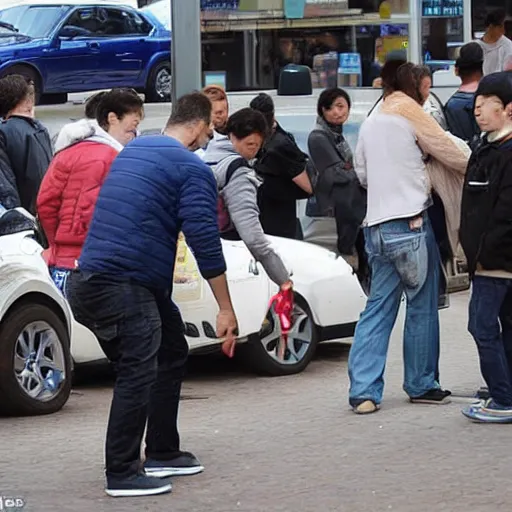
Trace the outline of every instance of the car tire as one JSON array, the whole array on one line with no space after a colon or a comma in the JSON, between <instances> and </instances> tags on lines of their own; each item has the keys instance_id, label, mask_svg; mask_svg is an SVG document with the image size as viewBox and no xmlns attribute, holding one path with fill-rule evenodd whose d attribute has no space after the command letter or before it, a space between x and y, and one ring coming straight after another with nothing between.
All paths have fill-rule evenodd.
<instances>
[{"instance_id":1,"label":"car tire","mask_svg":"<svg viewBox=\"0 0 512 512\"><path fill-rule=\"evenodd\" d=\"M21 75L29 79L33 82L35 86L36 100L36 104L39 104L41 100L41 94L42 86L41 79L38 73L32 67L24 65L15 65L5 70L0 76L0 79L10 75Z\"/></svg>"},{"instance_id":2,"label":"car tire","mask_svg":"<svg viewBox=\"0 0 512 512\"><path fill-rule=\"evenodd\" d=\"M150 72L145 92L145 100L149 103L170 102L172 94L172 70L170 62L164 61L156 65Z\"/></svg>"},{"instance_id":3,"label":"car tire","mask_svg":"<svg viewBox=\"0 0 512 512\"><path fill-rule=\"evenodd\" d=\"M34 303L23 303L8 313L0 325L0 415L25 416L51 414L57 412L64 406L70 396L72 379L72 370L69 335L66 326L59 316L47 305ZM39 349L44 342L45 350L40 354Z\"/></svg>"},{"instance_id":4,"label":"car tire","mask_svg":"<svg viewBox=\"0 0 512 512\"><path fill-rule=\"evenodd\" d=\"M68 93L52 93L50 94L43 94L40 99L39 104L42 105L59 105L67 103L68 99Z\"/></svg>"},{"instance_id":5,"label":"car tire","mask_svg":"<svg viewBox=\"0 0 512 512\"><path fill-rule=\"evenodd\" d=\"M283 376L296 374L302 372L309 365L315 354L318 343L318 330L307 302L299 295L295 293L294 320L288 340L288 346L283 359L277 355L281 339L279 319L271 309L267 314L267 320L259 334L250 337L247 343L240 346L239 353L245 363L258 373L270 376ZM299 338L292 338L294 332L301 335L307 343L302 342ZM293 351L288 347L293 347Z\"/></svg>"}]
</instances>

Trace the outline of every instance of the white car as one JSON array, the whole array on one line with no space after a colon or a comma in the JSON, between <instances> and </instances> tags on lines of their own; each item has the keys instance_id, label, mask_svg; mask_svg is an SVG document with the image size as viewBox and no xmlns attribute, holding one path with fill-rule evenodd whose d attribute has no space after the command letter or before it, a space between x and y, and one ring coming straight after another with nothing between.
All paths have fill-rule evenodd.
<instances>
[{"instance_id":1,"label":"white car","mask_svg":"<svg viewBox=\"0 0 512 512\"><path fill-rule=\"evenodd\" d=\"M0 236L0 414L47 414L57 411L65 404L70 394L73 368L83 364L104 360L105 356L92 332L75 321L69 306L52 281L42 255L42 248L37 239L37 231L26 231ZM365 305L366 297L357 278L345 261L326 249L298 241L269 237L291 270L295 287L295 307L292 327L285 347L278 320L269 305L270 298L277 292L277 288L241 242L223 241L229 286L239 324L240 335L237 353L259 371L271 375L286 375L302 371L312 359L318 342L351 337L360 314ZM195 260L182 239L178 247L173 297L182 312L191 353L219 346L221 341L215 335L217 306L208 285L199 275ZM0 235L4 231L5 214L0 220Z\"/></svg>"}]
</instances>

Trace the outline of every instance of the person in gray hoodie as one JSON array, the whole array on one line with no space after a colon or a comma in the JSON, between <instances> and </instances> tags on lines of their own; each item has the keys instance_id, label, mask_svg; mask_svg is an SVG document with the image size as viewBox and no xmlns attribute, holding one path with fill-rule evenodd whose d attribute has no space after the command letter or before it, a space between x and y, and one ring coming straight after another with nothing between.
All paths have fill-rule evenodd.
<instances>
[{"instance_id":1,"label":"person in gray hoodie","mask_svg":"<svg viewBox=\"0 0 512 512\"><path fill-rule=\"evenodd\" d=\"M229 232L221 232L221 236L233 240L242 240L256 260L261 263L270 279L276 283L282 290L289 289L292 285L288 270L264 233L259 217L260 213L257 204L257 193L260 181L249 163L256 157L267 135L267 122L261 113L249 108L244 108L231 115L227 124L226 135L217 137L211 140L202 159L210 165L217 181L219 192L228 213L233 229ZM234 169L231 164L238 161Z\"/></svg>"}]
</instances>

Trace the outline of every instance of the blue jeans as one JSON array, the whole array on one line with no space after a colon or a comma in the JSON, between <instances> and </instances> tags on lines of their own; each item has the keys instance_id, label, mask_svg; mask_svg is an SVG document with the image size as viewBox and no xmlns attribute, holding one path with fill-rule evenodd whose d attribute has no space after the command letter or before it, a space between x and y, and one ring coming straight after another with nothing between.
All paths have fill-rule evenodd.
<instances>
[{"instance_id":1,"label":"blue jeans","mask_svg":"<svg viewBox=\"0 0 512 512\"><path fill-rule=\"evenodd\" d=\"M476 275L472 283L472 291L469 309L469 331L474 338L477 345L480 361L481 373L489 389L490 396L499 404L505 407L512 407L512 279L496 278Z\"/></svg>"},{"instance_id":2,"label":"blue jeans","mask_svg":"<svg viewBox=\"0 0 512 512\"><path fill-rule=\"evenodd\" d=\"M350 390L349 401L353 406L366 399L381 403L384 385L384 373L390 336L396 320L402 296L405 292L407 301L403 343L404 375L404 390L412 399L421 396L430 390L439 388L436 376L439 357L439 331L438 298L440 274L440 258L433 231L428 217L424 214L422 228L411 230L407 219L391 221L365 229L366 248L372 275L370 294L365 308L356 327L354 343L350 350L349 363Z\"/></svg>"}]
</instances>

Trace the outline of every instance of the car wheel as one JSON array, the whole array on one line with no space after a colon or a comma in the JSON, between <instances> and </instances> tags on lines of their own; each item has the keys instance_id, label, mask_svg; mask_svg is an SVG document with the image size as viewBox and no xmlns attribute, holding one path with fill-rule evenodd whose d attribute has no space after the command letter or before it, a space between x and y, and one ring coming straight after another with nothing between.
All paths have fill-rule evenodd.
<instances>
[{"instance_id":1,"label":"car wheel","mask_svg":"<svg viewBox=\"0 0 512 512\"><path fill-rule=\"evenodd\" d=\"M245 361L253 368L260 373L272 376L290 375L302 372L308 365L313 358L318 342L318 333L309 306L301 296L295 294L295 301L291 327L286 343L282 334L280 322L273 308L269 310L262 329L259 334L250 338L247 344L240 346L240 352Z\"/></svg>"},{"instance_id":2,"label":"car wheel","mask_svg":"<svg viewBox=\"0 0 512 512\"><path fill-rule=\"evenodd\" d=\"M154 67L150 73L145 93L146 102L170 102L172 94L172 71L170 62L161 62Z\"/></svg>"},{"instance_id":3,"label":"car wheel","mask_svg":"<svg viewBox=\"0 0 512 512\"><path fill-rule=\"evenodd\" d=\"M61 409L68 400L71 390L71 367L70 344L68 333L63 322L50 307L42 304L26 303L16 308L4 318L0 326L0 413L4 415L38 415L54 413Z\"/></svg>"},{"instance_id":4,"label":"car wheel","mask_svg":"<svg viewBox=\"0 0 512 512\"><path fill-rule=\"evenodd\" d=\"M36 71L31 67L23 65L14 65L3 72L0 77L3 78L10 75L21 75L29 79L34 83L36 96L36 104L39 104L41 99L41 93L42 85L40 77Z\"/></svg>"},{"instance_id":5,"label":"car wheel","mask_svg":"<svg viewBox=\"0 0 512 512\"><path fill-rule=\"evenodd\" d=\"M68 99L68 93L53 93L51 94L43 94L40 99L40 105L58 105L67 103Z\"/></svg>"}]
</instances>

